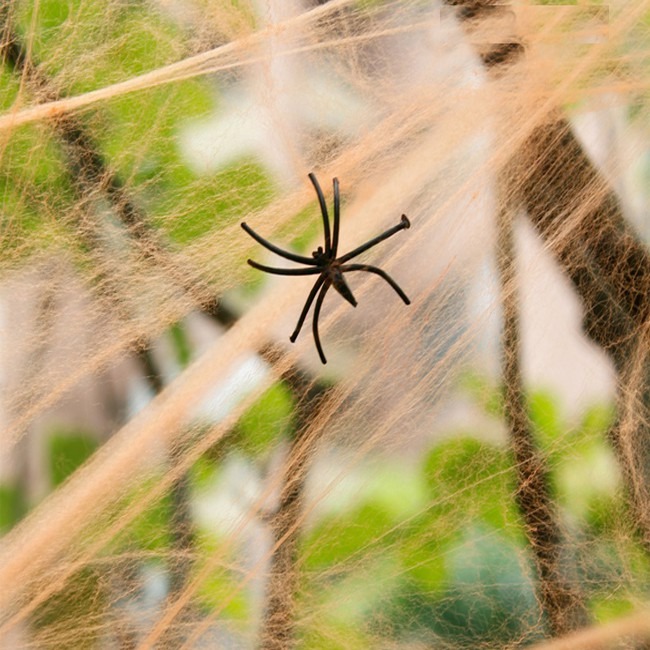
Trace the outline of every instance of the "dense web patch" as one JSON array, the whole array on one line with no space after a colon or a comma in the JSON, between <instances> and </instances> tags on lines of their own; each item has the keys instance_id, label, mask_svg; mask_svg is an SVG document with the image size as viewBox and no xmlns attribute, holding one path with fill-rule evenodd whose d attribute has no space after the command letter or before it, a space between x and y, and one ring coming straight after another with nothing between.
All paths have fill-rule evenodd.
<instances>
[{"instance_id":1,"label":"dense web patch","mask_svg":"<svg viewBox=\"0 0 650 650\"><path fill-rule=\"evenodd\" d=\"M111 0L40 1L0 5L0 536L0 648L376 648L641 647L650 640L648 577L650 570L649 318L650 314L648 73L650 0L630 0L623 5L403 0L128 3ZM301 265L292 280L251 273L245 262L260 245ZM321 186L304 178L310 170L345 180L343 220L336 179L332 226ZM313 304L316 347L324 364L320 336L327 336L327 367L320 364L307 337L296 338ZM373 247L409 225L394 218L404 212L417 227L417 237L393 237L389 245ZM359 311L323 296L331 284ZM342 273L355 273L354 297ZM408 297L392 278L408 278Z\"/></svg>"}]
</instances>

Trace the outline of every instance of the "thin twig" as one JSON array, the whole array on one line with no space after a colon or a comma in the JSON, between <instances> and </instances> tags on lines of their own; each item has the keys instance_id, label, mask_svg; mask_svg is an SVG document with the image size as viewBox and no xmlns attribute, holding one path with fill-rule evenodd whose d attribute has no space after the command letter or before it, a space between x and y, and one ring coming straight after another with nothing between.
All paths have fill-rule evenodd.
<instances>
[{"instance_id":1,"label":"thin twig","mask_svg":"<svg viewBox=\"0 0 650 650\"><path fill-rule=\"evenodd\" d=\"M573 133L569 122L559 112L536 128L514 157L511 170L516 176L511 187L518 183L519 199L530 220L572 283L583 304L583 329L588 336L611 357L618 375L620 420L612 431L613 445L622 468L634 513L634 524L644 546L650 554L650 444L650 364L638 372L638 352L647 349L646 333L650 319L650 255L645 244L626 220L618 197L592 163ZM523 45L515 39L508 43L479 45L479 52L485 66L494 74L499 74L525 52ZM458 15L466 28L471 29L471 21L509 10L497 0L446 0L447 4L459 7ZM625 407L630 394L640 395L633 410ZM569 224L572 237L561 234ZM574 222L578 214L580 219L580 228Z\"/></svg>"},{"instance_id":2,"label":"thin twig","mask_svg":"<svg viewBox=\"0 0 650 650\"><path fill-rule=\"evenodd\" d=\"M328 388L323 384L313 382L307 374L291 371L284 378L291 387L294 395L301 395L294 416L293 432L285 460L278 508L271 518L272 546L276 549L270 560L266 601L258 650L288 650L294 647L295 611L295 596L299 575L297 564L297 549L302 529L305 483L312 458L313 446L304 439L312 421L318 417L318 412L327 396Z\"/></svg>"},{"instance_id":3,"label":"thin twig","mask_svg":"<svg viewBox=\"0 0 650 650\"><path fill-rule=\"evenodd\" d=\"M497 260L501 289L501 303L503 311L502 352L502 373L504 388L504 411L509 431L517 478L516 498L525 526L525 531L534 556L538 576L540 601L554 636L560 636L587 624L587 614L580 592L568 582L561 567L562 543L560 529L553 507L546 463L534 439L526 405L521 369L521 338L519 320L519 307L512 213L506 204L499 213L497 225Z\"/></svg>"},{"instance_id":4,"label":"thin twig","mask_svg":"<svg viewBox=\"0 0 650 650\"><path fill-rule=\"evenodd\" d=\"M513 226L515 205L510 197L512 187L505 173L499 177L501 208L497 217L497 262L501 291L501 303L503 312L502 349L502 376L504 388L504 412L509 432L517 480L516 499L524 524L526 534L534 557L538 580L539 600L553 636L563 635L587 623L588 618L582 597L562 573L562 536L553 505L546 462L534 439L527 409L521 369L521 339L519 319L519 306ZM509 43L489 44L479 51L485 66L494 72L514 62L523 52L521 44L515 41ZM460 19L469 22L505 9L489 0L451 0L449 4L460 5Z\"/></svg>"},{"instance_id":5,"label":"thin twig","mask_svg":"<svg viewBox=\"0 0 650 650\"><path fill-rule=\"evenodd\" d=\"M650 320L650 258L647 249L625 219L619 201L590 162L565 120L559 119L536 129L522 150L519 163L524 171L521 196L528 215L542 238L547 242L581 298L584 307L583 326L585 333L609 355L617 371L619 392L619 421L612 431L613 445L622 467L631 499L635 522L646 550L650 553L650 446L646 443L650 436L650 370L648 366L639 374L639 354L647 355L646 331ZM562 238L559 234L567 219L573 218L577 206L585 206L577 236ZM625 407L630 395L639 396L633 409Z\"/></svg>"}]
</instances>

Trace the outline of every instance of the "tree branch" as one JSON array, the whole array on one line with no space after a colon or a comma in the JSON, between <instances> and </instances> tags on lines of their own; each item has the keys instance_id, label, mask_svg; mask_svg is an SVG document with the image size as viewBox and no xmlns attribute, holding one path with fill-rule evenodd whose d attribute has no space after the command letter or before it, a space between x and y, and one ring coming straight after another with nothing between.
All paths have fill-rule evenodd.
<instances>
[{"instance_id":1,"label":"tree branch","mask_svg":"<svg viewBox=\"0 0 650 650\"><path fill-rule=\"evenodd\" d=\"M519 306L513 226L514 213L506 204L499 213L497 223L497 260L501 289L501 303L503 311L502 340L502 373L504 388L504 412L509 431L517 479L516 500L523 518L527 537L533 553L538 576L540 601L554 636L561 636L588 623L587 613L580 593L566 578L561 564L563 544L560 528L553 506L546 462L534 439L528 415L521 369L521 338L519 322Z\"/></svg>"},{"instance_id":2,"label":"tree branch","mask_svg":"<svg viewBox=\"0 0 650 650\"><path fill-rule=\"evenodd\" d=\"M625 476L635 515L635 522L646 548L650 552L650 445L646 443L650 435L650 364L648 360L646 334L650 312L650 256L644 244L626 221L618 198L589 159L573 133L567 120L557 112L545 123L537 126L515 156L508 170L511 176L510 185L535 228L573 284L584 308L583 327L586 334L611 357L618 373L619 393L619 424L611 434ZM494 75L501 73L506 65L514 63L526 50L515 37L511 42L479 45L479 53L485 66ZM470 31L474 21L509 9L495 0L447 0L447 4L459 7L459 18ZM504 367L504 378L507 388L515 378L506 376L514 370ZM633 409L629 407L629 394L637 396ZM520 494L520 508L534 508L534 504L523 504ZM531 466L531 481L539 471ZM645 362L638 363L640 351Z\"/></svg>"},{"instance_id":3,"label":"tree branch","mask_svg":"<svg viewBox=\"0 0 650 650\"><path fill-rule=\"evenodd\" d=\"M329 390L325 384L313 382L309 376L302 372L289 371L283 378L291 387L294 394L302 398L297 403L292 436L284 464L279 505L271 520L272 545L275 549L270 561L269 574L266 590L267 595L258 650L288 650L294 647L295 609L295 596L299 575L297 564L297 551L302 529L305 483L312 458L313 446L304 438L312 421L318 418L318 413L327 396Z\"/></svg>"}]
</instances>

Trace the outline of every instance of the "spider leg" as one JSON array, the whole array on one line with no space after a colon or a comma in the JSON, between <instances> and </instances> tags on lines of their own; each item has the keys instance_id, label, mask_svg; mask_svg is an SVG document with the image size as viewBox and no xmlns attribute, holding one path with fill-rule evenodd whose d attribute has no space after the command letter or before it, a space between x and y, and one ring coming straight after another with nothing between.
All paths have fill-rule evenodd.
<instances>
[{"instance_id":1,"label":"spider leg","mask_svg":"<svg viewBox=\"0 0 650 650\"><path fill-rule=\"evenodd\" d=\"M290 336L290 340L293 344L297 338L314 299L318 291L321 287L326 278L325 274L320 276L317 280L311 290L301 313L294 331Z\"/></svg>"},{"instance_id":2,"label":"spider leg","mask_svg":"<svg viewBox=\"0 0 650 650\"><path fill-rule=\"evenodd\" d=\"M324 230L325 254L330 258L332 249L330 237L330 228L329 219L326 202L322 190L316 177L313 173L309 173L309 177L314 187L317 194L322 215Z\"/></svg>"},{"instance_id":3,"label":"spider leg","mask_svg":"<svg viewBox=\"0 0 650 650\"><path fill-rule=\"evenodd\" d=\"M326 294L331 285L331 282L328 277L325 281L321 289L315 304L313 319L313 335L318 353L323 364L327 363L320 341L318 326L318 320L323 302Z\"/></svg>"},{"instance_id":4,"label":"spider leg","mask_svg":"<svg viewBox=\"0 0 650 650\"><path fill-rule=\"evenodd\" d=\"M254 239L263 246L272 252L286 259L303 264L314 265L318 263L312 258L299 255L281 249L265 239L258 234L243 221L240 226Z\"/></svg>"},{"instance_id":5,"label":"spider leg","mask_svg":"<svg viewBox=\"0 0 650 650\"><path fill-rule=\"evenodd\" d=\"M250 259L247 260L249 265L256 269L272 274L292 276L297 276L319 274L323 271L322 270L314 267L302 269L290 269L270 267L260 264Z\"/></svg>"},{"instance_id":6,"label":"spider leg","mask_svg":"<svg viewBox=\"0 0 650 650\"><path fill-rule=\"evenodd\" d=\"M410 300L396 282L384 271L376 267L364 264L349 264L344 266L340 267L341 272L354 271L365 271L379 275L382 278L389 283L406 305L410 304Z\"/></svg>"},{"instance_id":7,"label":"spider leg","mask_svg":"<svg viewBox=\"0 0 650 650\"><path fill-rule=\"evenodd\" d=\"M406 216L407 215L402 215L400 224L391 228L350 252L340 257L338 261L342 263L346 262L372 247L394 235L401 230L410 228L410 222Z\"/></svg>"},{"instance_id":8,"label":"spider leg","mask_svg":"<svg viewBox=\"0 0 650 650\"><path fill-rule=\"evenodd\" d=\"M332 248L332 257L336 259L338 246L339 236L340 214L340 195L338 178L333 178L333 185L334 207L333 225Z\"/></svg>"}]
</instances>

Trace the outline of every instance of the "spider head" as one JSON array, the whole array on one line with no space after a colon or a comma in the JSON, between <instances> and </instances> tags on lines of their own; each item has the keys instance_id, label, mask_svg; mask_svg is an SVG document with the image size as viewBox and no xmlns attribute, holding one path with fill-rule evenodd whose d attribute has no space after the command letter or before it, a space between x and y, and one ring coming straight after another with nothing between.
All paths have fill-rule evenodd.
<instances>
[{"instance_id":1,"label":"spider head","mask_svg":"<svg viewBox=\"0 0 650 650\"><path fill-rule=\"evenodd\" d=\"M323 248L320 245L316 250L312 252L312 256L316 261L321 262L321 263L326 261L326 260Z\"/></svg>"}]
</instances>

